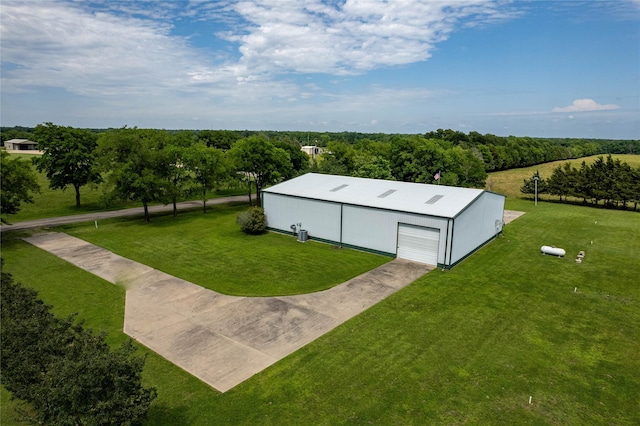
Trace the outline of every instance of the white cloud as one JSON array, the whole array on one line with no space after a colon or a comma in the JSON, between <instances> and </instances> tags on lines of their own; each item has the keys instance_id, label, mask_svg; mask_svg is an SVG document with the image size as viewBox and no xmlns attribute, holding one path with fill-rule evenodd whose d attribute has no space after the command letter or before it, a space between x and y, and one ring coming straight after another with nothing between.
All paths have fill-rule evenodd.
<instances>
[{"instance_id":1,"label":"white cloud","mask_svg":"<svg viewBox=\"0 0 640 426\"><path fill-rule=\"evenodd\" d=\"M271 0L248 0L237 2L235 9L248 23L243 29L244 34L236 33L223 35L229 40L240 43L241 60L248 68L263 72L283 72L326 73L338 75L358 74L375 68L401 65L426 60L430 57L435 44L444 40L465 20L472 18L476 22L512 18L515 14L506 10L498 10L494 2L486 0L471 0L462 2L457 0L437 1L398 0L394 1L358 0L348 0L328 5L321 0L293 1Z\"/></svg>"},{"instance_id":2,"label":"white cloud","mask_svg":"<svg viewBox=\"0 0 640 426\"><path fill-rule=\"evenodd\" d=\"M223 120L233 126L232 119L248 117L266 127L276 118L288 117L303 122L306 117L320 115L316 123L343 122L346 114L355 114L359 123L373 125L371 117L385 117L375 124L382 125L394 114L400 117L409 104L415 105L447 93L423 88L365 86L343 93L335 92L352 77L340 77L322 84L320 79L302 83L294 76L280 77L282 73L318 73L346 76L363 73L376 68L395 66L428 59L436 43L446 39L452 32L474 20L509 19L509 10L490 0L442 1L397 0L392 2L368 0L324 1L263 0L166 2L80 1L3 1L0 11L0 46L2 53L1 85L4 103L38 98L33 108L4 108L3 120L32 124L43 121L56 121L77 126L68 117L77 117L95 126L131 124L131 119L172 125L170 120L192 121L195 116L203 123ZM238 55L218 55L215 51L193 46L187 33L173 30L181 18L212 21L212 28L227 29L223 38L236 44Z\"/></svg>"},{"instance_id":3,"label":"white cloud","mask_svg":"<svg viewBox=\"0 0 640 426\"><path fill-rule=\"evenodd\" d=\"M594 111L613 110L621 108L617 105L613 104L607 104L603 105L598 103L592 99L575 99L571 105L564 107L555 107L551 112L583 112Z\"/></svg>"},{"instance_id":4,"label":"white cloud","mask_svg":"<svg viewBox=\"0 0 640 426\"><path fill-rule=\"evenodd\" d=\"M169 36L170 25L166 23L119 16L102 12L88 13L69 4L57 2L4 2L2 10L1 38L3 63L17 64L19 69L4 72L2 77L3 91L27 91L34 87L62 87L70 92L83 95L136 94L142 95L152 93L164 88L181 86L190 82L192 69L199 69L198 59L190 52L185 39Z\"/></svg>"},{"instance_id":5,"label":"white cloud","mask_svg":"<svg viewBox=\"0 0 640 426\"><path fill-rule=\"evenodd\" d=\"M297 84L276 78L279 72L324 73L339 75L357 74L379 67L399 65L428 59L435 43L446 39L460 21L469 18L488 19L502 14L491 1L483 0L429 2L412 0L385 1L355 0L326 4L322 1L249 0L210 2L192 1L179 10L175 3L101 2L34 1L3 1L0 31L3 70L1 79L3 93L30 93L44 87L62 89L70 93L115 105L120 102L127 107L144 105L144 98L163 98L168 102L182 103L181 96L205 96L238 104L250 100L255 104L276 99L308 98L319 90L301 89ZM173 35L171 17L198 15L210 19L219 18L228 25L233 13L237 21L223 37L237 43L241 58L233 62L216 63L214 55L190 46L188 37ZM158 108L155 100L151 109Z\"/></svg>"}]
</instances>

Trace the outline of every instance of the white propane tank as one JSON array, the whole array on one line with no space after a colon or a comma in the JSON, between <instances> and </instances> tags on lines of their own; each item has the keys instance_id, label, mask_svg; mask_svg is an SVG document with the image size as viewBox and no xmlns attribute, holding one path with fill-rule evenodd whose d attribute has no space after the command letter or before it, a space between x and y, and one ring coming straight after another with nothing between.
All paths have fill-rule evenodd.
<instances>
[{"instance_id":1,"label":"white propane tank","mask_svg":"<svg viewBox=\"0 0 640 426\"><path fill-rule=\"evenodd\" d=\"M564 249L555 247L547 246L542 246L540 251L544 254L547 254L556 256L561 257L565 256L566 253Z\"/></svg>"}]
</instances>

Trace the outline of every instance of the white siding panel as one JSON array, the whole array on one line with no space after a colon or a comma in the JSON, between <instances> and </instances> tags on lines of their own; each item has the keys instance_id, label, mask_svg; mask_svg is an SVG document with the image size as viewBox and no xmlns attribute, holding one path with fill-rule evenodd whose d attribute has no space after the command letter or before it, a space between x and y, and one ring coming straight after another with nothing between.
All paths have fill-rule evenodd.
<instances>
[{"instance_id":1,"label":"white siding panel","mask_svg":"<svg viewBox=\"0 0 640 426\"><path fill-rule=\"evenodd\" d=\"M263 206L266 212L267 226L271 228L287 232L291 232L290 226L293 224L302 223L302 229L307 230L310 238L319 238L332 241L339 241L340 235L340 204L323 201L306 199L279 195L268 193L263 193Z\"/></svg>"},{"instance_id":2,"label":"white siding panel","mask_svg":"<svg viewBox=\"0 0 640 426\"><path fill-rule=\"evenodd\" d=\"M455 219L453 232L451 264L455 263L462 259L501 231L502 223L504 208L504 196L486 192Z\"/></svg>"},{"instance_id":3,"label":"white siding panel","mask_svg":"<svg viewBox=\"0 0 640 426\"><path fill-rule=\"evenodd\" d=\"M370 249L391 254L397 254L398 223L402 223L438 229L445 235L447 224L447 219L422 215L369 208L365 207L345 205L343 209L343 243L351 245ZM445 239L443 238L438 249L438 261L444 264L445 244Z\"/></svg>"},{"instance_id":4,"label":"white siding panel","mask_svg":"<svg viewBox=\"0 0 640 426\"><path fill-rule=\"evenodd\" d=\"M398 231L398 245L397 256L401 258L424 263L433 265L437 265L438 261L438 256L440 236L440 230L436 229L403 224L399 224Z\"/></svg>"}]
</instances>

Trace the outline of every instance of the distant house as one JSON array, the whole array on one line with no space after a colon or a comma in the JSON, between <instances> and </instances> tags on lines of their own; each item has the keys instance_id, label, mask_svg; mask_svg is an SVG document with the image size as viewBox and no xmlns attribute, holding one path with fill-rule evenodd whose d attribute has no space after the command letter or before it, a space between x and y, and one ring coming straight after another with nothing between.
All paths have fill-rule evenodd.
<instances>
[{"instance_id":1,"label":"distant house","mask_svg":"<svg viewBox=\"0 0 640 426\"><path fill-rule=\"evenodd\" d=\"M315 146L308 145L306 146L302 146L301 149L304 152L312 158L315 158L315 156L323 152L322 148Z\"/></svg>"},{"instance_id":2,"label":"distant house","mask_svg":"<svg viewBox=\"0 0 640 426\"><path fill-rule=\"evenodd\" d=\"M12 139L4 142L4 145L7 150L25 151L29 151L38 150L38 143L27 139Z\"/></svg>"}]
</instances>

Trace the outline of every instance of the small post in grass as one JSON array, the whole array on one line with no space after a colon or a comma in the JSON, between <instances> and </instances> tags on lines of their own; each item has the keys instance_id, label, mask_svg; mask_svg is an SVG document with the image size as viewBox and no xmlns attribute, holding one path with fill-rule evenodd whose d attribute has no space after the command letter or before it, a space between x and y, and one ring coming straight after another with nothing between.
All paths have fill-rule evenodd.
<instances>
[{"instance_id":1,"label":"small post in grass","mask_svg":"<svg viewBox=\"0 0 640 426\"><path fill-rule=\"evenodd\" d=\"M98 229L98 227L97 220L94 221L95 225L95 228Z\"/></svg>"}]
</instances>

